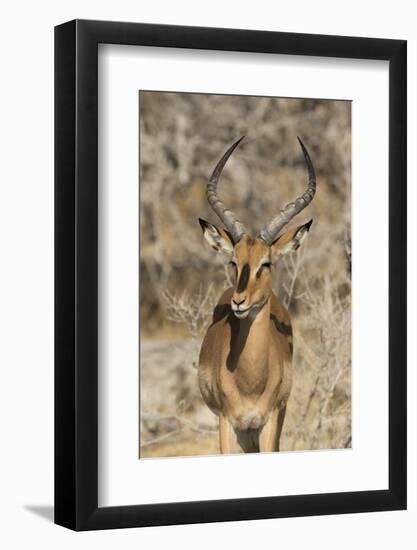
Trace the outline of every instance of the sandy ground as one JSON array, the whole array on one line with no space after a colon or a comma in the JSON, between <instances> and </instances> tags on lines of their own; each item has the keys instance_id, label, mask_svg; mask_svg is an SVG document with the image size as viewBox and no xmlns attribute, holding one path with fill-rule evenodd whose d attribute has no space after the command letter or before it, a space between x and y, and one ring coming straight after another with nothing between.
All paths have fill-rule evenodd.
<instances>
[{"instance_id":1,"label":"sandy ground","mask_svg":"<svg viewBox=\"0 0 417 550\"><path fill-rule=\"evenodd\" d=\"M197 379L196 359L198 355L198 345L192 340L175 340L171 341L143 339L141 343L141 411L140 427L141 447L141 458L183 456L216 454L219 452L217 418L205 405L200 395ZM344 394L342 385L333 397L333 411L324 419L328 426L318 426L319 399L314 396L314 373L307 371L296 363L297 355L295 359L293 388L288 405L281 442L281 451L302 450L326 448L350 447L350 419L346 419L346 414L351 412L345 410L348 399ZM344 384L350 386L350 380L344 380Z\"/></svg>"}]
</instances>

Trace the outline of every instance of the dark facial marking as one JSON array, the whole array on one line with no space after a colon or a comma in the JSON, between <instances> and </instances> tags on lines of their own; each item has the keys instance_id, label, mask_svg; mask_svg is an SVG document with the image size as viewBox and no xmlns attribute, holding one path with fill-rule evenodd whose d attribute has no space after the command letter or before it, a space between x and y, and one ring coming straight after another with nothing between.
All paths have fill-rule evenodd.
<instances>
[{"instance_id":1,"label":"dark facial marking","mask_svg":"<svg viewBox=\"0 0 417 550\"><path fill-rule=\"evenodd\" d=\"M250 272L250 268L248 263L247 263L243 266L242 270L238 284L237 291L238 292L242 292L246 289L249 279Z\"/></svg>"}]
</instances>

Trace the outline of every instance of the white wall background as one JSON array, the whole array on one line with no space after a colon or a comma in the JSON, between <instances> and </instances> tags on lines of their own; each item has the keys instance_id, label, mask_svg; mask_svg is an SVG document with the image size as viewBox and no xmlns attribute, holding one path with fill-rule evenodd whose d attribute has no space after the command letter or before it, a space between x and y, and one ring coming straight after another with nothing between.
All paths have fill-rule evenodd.
<instances>
[{"instance_id":1,"label":"white wall background","mask_svg":"<svg viewBox=\"0 0 417 550\"><path fill-rule=\"evenodd\" d=\"M1 244L0 297L0 373L0 516L1 520L0 543L4 548L89 548L93 545L103 548L159 548L168 545L172 548L220 548L232 545L243 549L266 544L272 547L289 546L293 548L350 549L368 544L383 549L392 547L411 548L416 544L417 501L416 480L417 447L416 402L416 291L413 283L417 278L417 222L413 212L416 201L416 151L417 41L413 2L337 2L322 0L281 3L264 0L253 2L214 0L192 3L188 0L137 2L124 0L16 1L2 8L1 45L0 128L1 150L0 175L0 239ZM409 511L402 512L205 525L153 528L76 534L52 524L53 468L53 26L76 17L81 18L259 29L295 32L372 36L408 39L409 59L409 249L409 458Z\"/></svg>"}]
</instances>

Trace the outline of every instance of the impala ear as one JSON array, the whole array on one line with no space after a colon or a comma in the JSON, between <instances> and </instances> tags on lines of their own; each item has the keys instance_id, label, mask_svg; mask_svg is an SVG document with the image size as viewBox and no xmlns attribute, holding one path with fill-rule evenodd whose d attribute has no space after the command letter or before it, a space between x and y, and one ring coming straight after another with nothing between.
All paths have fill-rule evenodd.
<instances>
[{"instance_id":1,"label":"impala ear","mask_svg":"<svg viewBox=\"0 0 417 550\"><path fill-rule=\"evenodd\" d=\"M294 229L289 230L285 232L281 235L273 242L271 246L272 252L272 258L274 262L281 256L298 249L304 240L307 235L312 224L313 220L312 220Z\"/></svg>"},{"instance_id":2,"label":"impala ear","mask_svg":"<svg viewBox=\"0 0 417 550\"><path fill-rule=\"evenodd\" d=\"M206 240L214 250L230 255L233 253L234 243L232 238L229 232L221 228L218 228L212 224L204 220L199 218L199 222L203 231L204 236Z\"/></svg>"}]
</instances>

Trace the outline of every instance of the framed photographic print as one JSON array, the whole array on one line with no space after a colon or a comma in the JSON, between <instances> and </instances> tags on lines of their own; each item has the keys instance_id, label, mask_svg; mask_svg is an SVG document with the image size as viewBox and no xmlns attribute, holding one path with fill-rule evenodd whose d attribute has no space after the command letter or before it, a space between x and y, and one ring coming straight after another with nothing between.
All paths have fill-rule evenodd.
<instances>
[{"instance_id":1,"label":"framed photographic print","mask_svg":"<svg viewBox=\"0 0 417 550\"><path fill-rule=\"evenodd\" d=\"M76 20L55 28L55 253L56 263L55 418L55 522L72 529L81 530L392 510L406 508L406 41Z\"/></svg>"}]
</instances>

